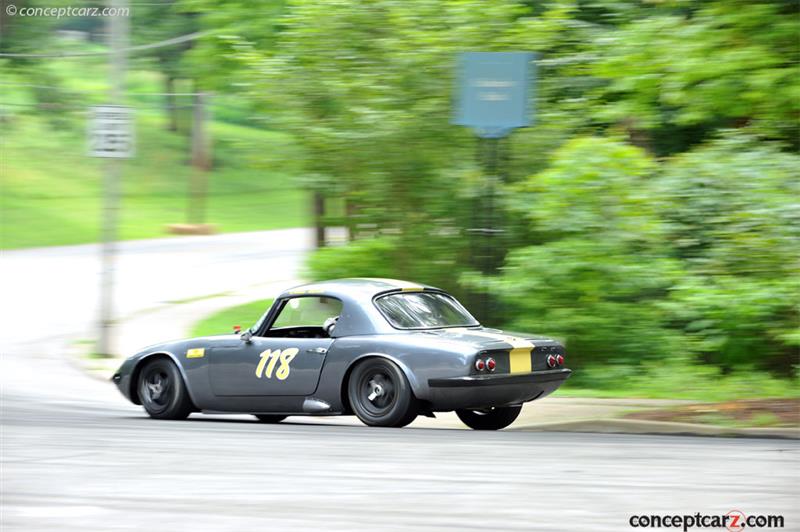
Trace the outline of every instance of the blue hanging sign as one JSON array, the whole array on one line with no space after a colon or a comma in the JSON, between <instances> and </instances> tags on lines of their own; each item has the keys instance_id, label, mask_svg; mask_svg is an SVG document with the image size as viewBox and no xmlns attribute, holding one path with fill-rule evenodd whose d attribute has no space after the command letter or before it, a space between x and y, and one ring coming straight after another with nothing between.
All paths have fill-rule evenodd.
<instances>
[{"instance_id":1,"label":"blue hanging sign","mask_svg":"<svg viewBox=\"0 0 800 532\"><path fill-rule=\"evenodd\" d=\"M493 138L506 136L511 129L529 126L534 112L532 103L535 78L535 54L528 52L467 52L459 54L459 69L457 93L457 105L453 123L474 128L480 137Z\"/></svg>"}]
</instances>

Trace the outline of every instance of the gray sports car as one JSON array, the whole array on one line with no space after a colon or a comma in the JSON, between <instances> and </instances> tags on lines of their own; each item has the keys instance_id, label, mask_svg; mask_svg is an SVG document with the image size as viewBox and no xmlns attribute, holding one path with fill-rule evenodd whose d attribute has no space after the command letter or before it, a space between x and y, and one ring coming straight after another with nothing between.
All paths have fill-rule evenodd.
<instances>
[{"instance_id":1,"label":"gray sports car","mask_svg":"<svg viewBox=\"0 0 800 532\"><path fill-rule=\"evenodd\" d=\"M344 279L304 285L284 292L254 325L242 333L187 339L150 346L126 360L112 379L126 398L141 405L153 419L183 419L193 412L254 414L262 422L275 423L290 415L331 415L354 414L368 426L404 427L418 416L453 410L466 425L475 429L494 430L508 426L516 419L523 403L547 396L569 377L571 370L564 368L564 347L553 339L499 331L481 326L455 298L434 287L387 279Z\"/></svg>"}]
</instances>

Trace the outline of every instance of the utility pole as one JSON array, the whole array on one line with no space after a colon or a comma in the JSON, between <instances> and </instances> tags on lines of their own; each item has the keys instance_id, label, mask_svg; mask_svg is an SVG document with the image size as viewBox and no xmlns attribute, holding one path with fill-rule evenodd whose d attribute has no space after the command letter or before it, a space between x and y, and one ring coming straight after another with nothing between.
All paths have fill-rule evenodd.
<instances>
[{"instance_id":1,"label":"utility pole","mask_svg":"<svg viewBox=\"0 0 800 532\"><path fill-rule=\"evenodd\" d=\"M111 354L111 341L114 311L113 303L115 263L117 248L117 232L121 185L121 161L115 157L111 157L106 160L102 222L101 262L102 266L101 279L99 334L97 353L106 357ZM127 0L109 0L109 6L115 14L110 19L110 42L111 48L109 70L109 104L122 106L124 102L125 78L129 28L128 15L129 11Z\"/></svg>"}]
</instances>

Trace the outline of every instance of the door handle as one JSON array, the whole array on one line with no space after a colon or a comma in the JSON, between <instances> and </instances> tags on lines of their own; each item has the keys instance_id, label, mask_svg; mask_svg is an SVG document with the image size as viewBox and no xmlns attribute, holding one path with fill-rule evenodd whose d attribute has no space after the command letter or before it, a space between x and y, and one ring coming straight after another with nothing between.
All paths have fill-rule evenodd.
<instances>
[{"instance_id":1,"label":"door handle","mask_svg":"<svg viewBox=\"0 0 800 532\"><path fill-rule=\"evenodd\" d=\"M323 354L323 355L327 353L327 348L318 347L316 348L310 348L306 349L307 352L319 354Z\"/></svg>"}]
</instances>

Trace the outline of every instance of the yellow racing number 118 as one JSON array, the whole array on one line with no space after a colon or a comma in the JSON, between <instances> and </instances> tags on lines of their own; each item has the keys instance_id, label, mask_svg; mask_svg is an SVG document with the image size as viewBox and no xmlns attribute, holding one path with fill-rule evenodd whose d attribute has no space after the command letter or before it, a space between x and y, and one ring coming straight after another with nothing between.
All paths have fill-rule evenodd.
<instances>
[{"instance_id":1,"label":"yellow racing number 118","mask_svg":"<svg viewBox=\"0 0 800 532\"><path fill-rule=\"evenodd\" d=\"M260 360L256 368L255 373L258 378L262 378L262 375L270 379L277 363L280 359L280 364L274 376L279 380L284 380L289 376L290 370L290 364L299 351L296 347L283 350L272 350L268 349L260 353Z\"/></svg>"}]
</instances>

